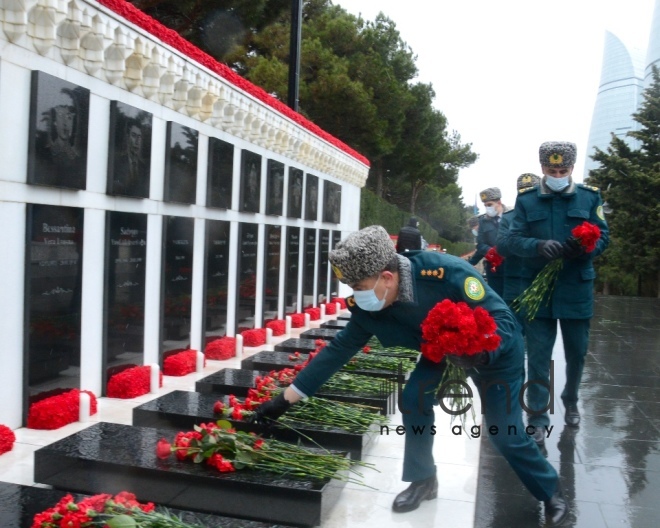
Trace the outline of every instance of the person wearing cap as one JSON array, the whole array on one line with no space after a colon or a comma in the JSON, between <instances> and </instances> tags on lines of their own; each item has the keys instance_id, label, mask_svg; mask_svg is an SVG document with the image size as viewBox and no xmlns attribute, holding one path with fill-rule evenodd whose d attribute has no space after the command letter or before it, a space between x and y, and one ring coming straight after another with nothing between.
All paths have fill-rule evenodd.
<instances>
[{"instance_id":1,"label":"person wearing cap","mask_svg":"<svg viewBox=\"0 0 660 528\"><path fill-rule=\"evenodd\" d=\"M500 222L503 212L508 209L501 202L501 190L495 186L481 191L480 197L486 209L486 213L478 217L479 222L475 254L467 261L471 264L476 265L486 254L490 248L495 246ZM498 295L502 296L504 282L503 273L499 268L493 271L490 266L485 265L486 279L491 287Z\"/></svg>"},{"instance_id":2,"label":"person wearing cap","mask_svg":"<svg viewBox=\"0 0 660 528\"><path fill-rule=\"evenodd\" d=\"M419 226L419 222L416 217L412 216L409 220L407 225L400 229L397 239L396 249L398 253L402 253L406 251L422 249L422 235L418 227Z\"/></svg>"},{"instance_id":3,"label":"person wearing cap","mask_svg":"<svg viewBox=\"0 0 660 528\"><path fill-rule=\"evenodd\" d=\"M512 221L515 214L515 209L510 209L502 214L497 237L496 244L497 251L505 259L502 263L503 287L502 299L510 306L514 299L520 295L524 289L522 286L522 258L507 251L507 247L500 242L508 233ZM517 192L520 193L524 190L536 186L540 184L540 178L536 175L532 173L524 173L519 176L517 180ZM521 314L514 312L522 328L524 334L524 319Z\"/></svg>"},{"instance_id":4,"label":"person wearing cap","mask_svg":"<svg viewBox=\"0 0 660 528\"><path fill-rule=\"evenodd\" d=\"M435 305L445 299L466 303L472 308L481 307L489 312L496 322L501 344L493 353L483 352L473 356L450 356L451 362L466 369L482 393L484 419L489 428L497 426L502 433L489 437L532 494L545 503L546 518L552 523L559 523L568 515L568 507L560 491L558 476L524 428L518 395L523 381L523 343L518 324L506 304L482 279L468 263L457 257L439 252L413 251L398 255L388 234L382 226L370 226L348 236L328 256L337 279L353 288L354 293L345 300L352 316L346 327L298 374L293 383L275 398L261 405L255 413L255 420L261 424L276 419L303 397L313 395L325 381L347 363L375 335L385 347L400 346L420 351L422 340L421 324ZM402 481L412 483L394 499L392 510L400 513L415 510L422 501L437 498L438 483L432 450L435 431L433 407L446 364L446 360L436 363L421 355L404 388L399 404L406 433Z\"/></svg>"},{"instance_id":5,"label":"person wearing cap","mask_svg":"<svg viewBox=\"0 0 660 528\"><path fill-rule=\"evenodd\" d=\"M550 260L564 258L563 266L548 300L542 303L534 319L525 323L528 352L528 378L531 383L527 391L529 424L538 427L548 426L550 422L548 411L554 409L554 403L551 399L550 373L552 352L556 338L558 320L561 330L566 361L566 383L561 394L564 407L564 419L567 426L577 427L581 421L578 406L578 392L588 345L591 319L593 315L593 284L595 276L593 260L607 248L609 241L609 231L603 212L601 196L597 188L576 183L572 177L577 151L575 143L551 141L543 143L538 152L543 175L540 185L524 189L517 196L515 214L508 233L499 238L498 245L503 251L523 257L523 288L529 287L535 277ZM602 233L594 251L587 254L580 244L571 238L571 230L585 221L597 225ZM539 435L534 438L540 445L545 440Z\"/></svg>"}]
</instances>

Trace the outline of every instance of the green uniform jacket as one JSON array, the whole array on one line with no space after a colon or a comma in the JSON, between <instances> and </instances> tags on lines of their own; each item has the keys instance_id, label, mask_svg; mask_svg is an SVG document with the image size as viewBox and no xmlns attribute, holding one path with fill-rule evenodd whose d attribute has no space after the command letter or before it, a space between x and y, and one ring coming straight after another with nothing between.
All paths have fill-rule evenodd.
<instances>
[{"instance_id":1,"label":"green uniform jacket","mask_svg":"<svg viewBox=\"0 0 660 528\"><path fill-rule=\"evenodd\" d=\"M313 395L322 384L352 358L367 342L371 336L375 334L384 347L399 346L419 350L422 341L421 324L429 312L438 302L447 299L457 302L464 301L472 308L480 306L487 310L495 319L502 341L500 346L493 354L488 366L479 368L478 375L486 379L511 379L521 375L523 366L523 351L521 334L514 316L503 300L490 289L467 262L454 256L435 252L421 251L411 251L403 255L411 261L414 302L397 301L379 312L368 312L361 309L355 304L352 296L347 298L347 305L352 314L348 325L295 377L294 386L308 396Z\"/></svg>"},{"instance_id":2,"label":"green uniform jacket","mask_svg":"<svg viewBox=\"0 0 660 528\"><path fill-rule=\"evenodd\" d=\"M513 301L524 289L522 281L522 275L523 259L503 249L500 240L508 234L515 212L514 210L503 212L499 227L496 247L498 252L504 259L501 267L503 271L504 278L503 293L502 298L508 302Z\"/></svg>"},{"instance_id":3,"label":"green uniform jacket","mask_svg":"<svg viewBox=\"0 0 660 528\"><path fill-rule=\"evenodd\" d=\"M544 186L533 187L520 193L516 199L515 215L509 231L498 240L499 247L503 252L524 257L522 272L524 289L528 287L541 269L547 264L548 260L538 255L537 248L539 240L554 240L564 243L571 235L571 230L586 221L597 225L601 231L601 236L594 251L574 259L565 260L554 290L548 303L542 302L536 317L540 318L571 319L587 319L593 316L593 283L596 275L593 265L593 259L602 253L609 244L609 231L603 213L600 193L597 188L574 183L564 193L544 192Z\"/></svg>"}]
</instances>

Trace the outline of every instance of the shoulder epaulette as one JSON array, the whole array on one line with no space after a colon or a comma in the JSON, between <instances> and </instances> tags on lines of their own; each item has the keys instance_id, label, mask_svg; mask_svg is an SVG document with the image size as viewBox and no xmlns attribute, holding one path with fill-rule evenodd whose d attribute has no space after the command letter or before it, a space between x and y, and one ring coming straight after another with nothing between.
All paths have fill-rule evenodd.
<instances>
[{"instance_id":1,"label":"shoulder epaulette","mask_svg":"<svg viewBox=\"0 0 660 528\"><path fill-rule=\"evenodd\" d=\"M537 189L537 186L533 186L535 187L530 187L519 189L518 192L519 194L523 194L531 191Z\"/></svg>"},{"instance_id":2,"label":"shoulder epaulette","mask_svg":"<svg viewBox=\"0 0 660 528\"><path fill-rule=\"evenodd\" d=\"M445 276L445 267L437 267L435 268L425 268L420 270L418 276L420 278L431 279L435 279L442 280Z\"/></svg>"},{"instance_id":3,"label":"shoulder epaulette","mask_svg":"<svg viewBox=\"0 0 660 528\"><path fill-rule=\"evenodd\" d=\"M353 295L350 296L345 298L345 303L346 301L347 308L350 312L356 305L356 303Z\"/></svg>"},{"instance_id":4,"label":"shoulder epaulette","mask_svg":"<svg viewBox=\"0 0 660 528\"><path fill-rule=\"evenodd\" d=\"M599 192L599 188L594 186L583 184L577 184L578 187L583 188L589 190L593 192Z\"/></svg>"}]
</instances>

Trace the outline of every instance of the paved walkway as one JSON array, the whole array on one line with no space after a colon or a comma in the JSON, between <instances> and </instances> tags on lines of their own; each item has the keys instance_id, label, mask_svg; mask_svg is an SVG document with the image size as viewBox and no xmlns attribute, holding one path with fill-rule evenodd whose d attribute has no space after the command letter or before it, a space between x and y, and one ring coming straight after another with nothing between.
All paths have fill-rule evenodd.
<instances>
[{"instance_id":1,"label":"paved walkway","mask_svg":"<svg viewBox=\"0 0 660 528\"><path fill-rule=\"evenodd\" d=\"M583 421L578 429L565 427L563 421L564 409L559 395L565 381L562 343L559 338L554 350L555 370L555 414L551 418L554 429L546 443L549 461L559 470L564 491L572 507L571 519L564 526L596 528L654 528L660 525L660 300L644 298L597 297L588 354L583 378L579 406ZM482 441L476 499L475 528L522 528L543 526L543 507L526 491L503 459L495 453L488 441Z\"/></svg>"}]
</instances>

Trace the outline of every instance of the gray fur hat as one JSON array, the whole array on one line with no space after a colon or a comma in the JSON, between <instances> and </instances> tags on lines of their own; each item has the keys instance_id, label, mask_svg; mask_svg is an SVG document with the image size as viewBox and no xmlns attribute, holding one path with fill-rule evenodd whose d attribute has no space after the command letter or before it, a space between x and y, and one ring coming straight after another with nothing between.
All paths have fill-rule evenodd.
<instances>
[{"instance_id":1,"label":"gray fur hat","mask_svg":"<svg viewBox=\"0 0 660 528\"><path fill-rule=\"evenodd\" d=\"M502 195L500 189L496 187L491 187L493 188L488 188L480 192L480 198L483 203L484 202L500 200Z\"/></svg>"},{"instance_id":2,"label":"gray fur hat","mask_svg":"<svg viewBox=\"0 0 660 528\"><path fill-rule=\"evenodd\" d=\"M346 239L339 242L334 250L330 252L329 259L335 274L340 281L349 285L355 284L384 270L396 255L395 246L387 232L382 226L374 225L362 229L349 235Z\"/></svg>"},{"instance_id":3,"label":"gray fur hat","mask_svg":"<svg viewBox=\"0 0 660 528\"><path fill-rule=\"evenodd\" d=\"M576 160L577 148L575 144L570 142L563 142L551 141L549 142L544 142L539 149L539 160L541 165L556 168L567 168L573 166Z\"/></svg>"},{"instance_id":4,"label":"gray fur hat","mask_svg":"<svg viewBox=\"0 0 660 528\"><path fill-rule=\"evenodd\" d=\"M517 182L517 190L526 189L524 188L533 187L540 184L540 177L532 173L523 173L518 177Z\"/></svg>"}]
</instances>

